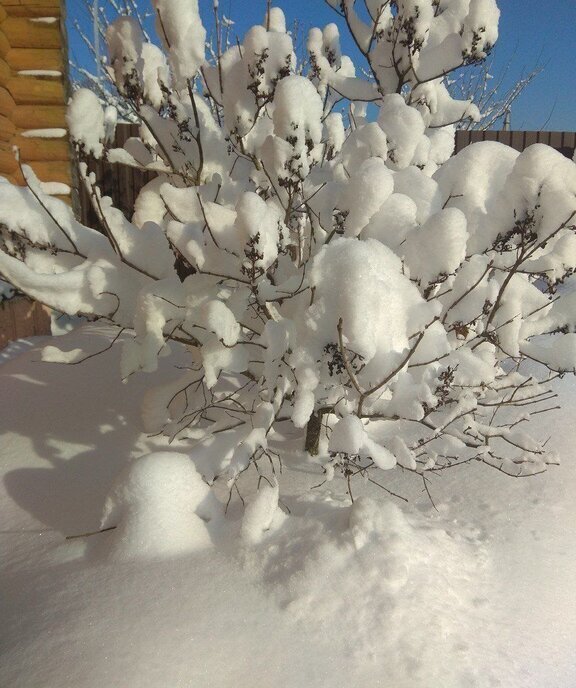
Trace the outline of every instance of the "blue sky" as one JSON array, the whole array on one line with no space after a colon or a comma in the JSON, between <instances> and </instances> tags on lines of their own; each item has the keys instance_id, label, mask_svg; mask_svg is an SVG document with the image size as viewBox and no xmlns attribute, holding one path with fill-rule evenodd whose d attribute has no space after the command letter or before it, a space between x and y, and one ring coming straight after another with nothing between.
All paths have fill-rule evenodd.
<instances>
[{"instance_id":1,"label":"blue sky","mask_svg":"<svg viewBox=\"0 0 576 688\"><path fill-rule=\"evenodd\" d=\"M512 126L518 129L538 129L543 128L551 130L576 131L576 0L500 0L499 5L501 11L500 38L494 53L499 65L505 65L512 59L511 73L517 75L532 69L534 65L539 64L545 69L519 98L513 111ZM549 116L549 123L544 125Z\"/></svg>"},{"instance_id":2,"label":"blue sky","mask_svg":"<svg viewBox=\"0 0 576 688\"><path fill-rule=\"evenodd\" d=\"M512 128L534 130L540 129L574 131L576 127L576 0L500 0L498 3L501 11L500 38L493 54L492 72L496 78L508 67L503 85L504 88L537 66L543 67L543 71L525 90L512 109ZM338 21L337 15L321 0L277 0L274 4L283 8L290 24L296 20L301 28L302 41L311 26L322 26L331 21ZM250 25L262 21L267 0L219 0L222 11L236 22L235 29L241 36ZM88 56L71 25L73 19L78 16L84 25L88 24L88 15L84 7L84 0L68 0L69 35L71 51L77 62L86 63ZM210 27L212 0L199 0L204 12L205 24ZM354 57L354 47L344 38L345 32L343 28L343 50ZM148 9L148 0L141 0L142 7Z\"/></svg>"}]
</instances>

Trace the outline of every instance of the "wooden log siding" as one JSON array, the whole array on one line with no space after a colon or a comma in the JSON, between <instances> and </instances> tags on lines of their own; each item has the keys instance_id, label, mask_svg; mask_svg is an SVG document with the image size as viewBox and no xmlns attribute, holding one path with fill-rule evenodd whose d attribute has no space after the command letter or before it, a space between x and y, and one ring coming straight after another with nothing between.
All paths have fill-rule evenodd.
<instances>
[{"instance_id":1,"label":"wooden log siding","mask_svg":"<svg viewBox=\"0 0 576 688\"><path fill-rule=\"evenodd\" d=\"M30 165L42 182L58 182L72 187L69 143L65 132L66 72L67 61L64 56L65 35L64 31L61 0L0 0L0 174L16 184L24 184L13 150L15 146L19 148L21 161ZM69 201L69 194L63 197Z\"/></svg>"},{"instance_id":2,"label":"wooden log siding","mask_svg":"<svg viewBox=\"0 0 576 688\"><path fill-rule=\"evenodd\" d=\"M72 188L72 181L69 145L65 130L66 76L67 61L64 54L65 38L62 13L63 0L0 0L0 175L17 184L25 184L12 149L15 145L19 148L21 161L30 165L42 182L61 182ZM29 336L50 334L50 315L47 309L23 296L17 296L0 304L0 349L13 340ZM70 194L60 197L70 203Z\"/></svg>"}]
</instances>

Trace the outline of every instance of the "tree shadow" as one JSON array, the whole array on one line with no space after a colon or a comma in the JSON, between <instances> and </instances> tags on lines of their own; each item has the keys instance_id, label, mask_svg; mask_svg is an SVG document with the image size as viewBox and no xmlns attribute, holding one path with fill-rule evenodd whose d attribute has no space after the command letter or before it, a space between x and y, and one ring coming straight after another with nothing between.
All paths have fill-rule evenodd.
<instances>
[{"instance_id":1,"label":"tree shadow","mask_svg":"<svg viewBox=\"0 0 576 688\"><path fill-rule=\"evenodd\" d=\"M4 486L10 498L20 507L46 526L67 535L98 528L103 504L114 478L128 460L152 450L159 443L142 435L139 402L148 387L166 379L166 372L174 363L164 359L159 373L133 375L124 385L120 378L120 345L77 365L65 365L40 362L41 346L37 346L0 366L0 434L7 465L19 466L4 474ZM65 350L81 347L88 353L95 353L107 347L117 331L104 326L89 325L57 339L57 345ZM30 458L17 456L22 451L30 451Z\"/></svg>"}]
</instances>

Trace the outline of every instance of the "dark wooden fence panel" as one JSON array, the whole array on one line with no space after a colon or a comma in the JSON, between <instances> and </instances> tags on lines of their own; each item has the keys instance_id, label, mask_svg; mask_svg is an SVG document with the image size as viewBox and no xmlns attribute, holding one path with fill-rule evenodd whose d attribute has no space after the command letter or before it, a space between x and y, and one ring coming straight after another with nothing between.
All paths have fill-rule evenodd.
<instances>
[{"instance_id":1,"label":"dark wooden fence panel","mask_svg":"<svg viewBox=\"0 0 576 688\"><path fill-rule=\"evenodd\" d=\"M509 145L516 150L520 152L524 150L525 145L524 136L524 132L520 131L512 131L511 134L510 141Z\"/></svg>"},{"instance_id":2,"label":"dark wooden fence panel","mask_svg":"<svg viewBox=\"0 0 576 688\"><path fill-rule=\"evenodd\" d=\"M574 150L576 147L576 132L563 132L563 147L565 147L569 150Z\"/></svg>"},{"instance_id":3,"label":"dark wooden fence panel","mask_svg":"<svg viewBox=\"0 0 576 688\"><path fill-rule=\"evenodd\" d=\"M95 173L103 195L111 196L116 207L120 208L129 219L132 215L136 199L141 188L154 177L154 173L147 173L121 165L93 161L88 168ZM537 142L549 145L560 151L567 157L572 158L576 142L576 132L519 131L468 131L462 130L456 132L456 153L468 145L480 141L497 141L510 146L519 151ZM81 221L89 226L98 227L98 221L85 188L81 187L80 195L82 213ZM138 134L138 126L133 124L118 124L116 132L115 147L123 147L127 139Z\"/></svg>"},{"instance_id":4,"label":"dark wooden fence panel","mask_svg":"<svg viewBox=\"0 0 576 688\"><path fill-rule=\"evenodd\" d=\"M89 171L95 174L97 183L101 190L103 196L109 196L113 199L115 207L119 208L129 219L132 215L136 199L140 190L154 177L155 173L148 173L122 165L93 160L89 164ZM81 221L88 226L95 227L99 226L98 218L85 186L81 182L81 187L79 191L81 210ZM114 143L115 147L122 148L129 138L138 135L139 125L131 124L119 124L116 129L116 135Z\"/></svg>"},{"instance_id":5,"label":"dark wooden fence panel","mask_svg":"<svg viewBox=\"0 0 576 688\"><path fill-rule=\"evenodd\" d=\"M471 143L482 141L496 141L510 146L519 151L523 151L527 147L536 143L542 143L552 147L571 159L574 155L576 132L526 131L474 131L462 130L456 132L456 145L455 152L458 152Z\"/></svg>"}]
</instances>

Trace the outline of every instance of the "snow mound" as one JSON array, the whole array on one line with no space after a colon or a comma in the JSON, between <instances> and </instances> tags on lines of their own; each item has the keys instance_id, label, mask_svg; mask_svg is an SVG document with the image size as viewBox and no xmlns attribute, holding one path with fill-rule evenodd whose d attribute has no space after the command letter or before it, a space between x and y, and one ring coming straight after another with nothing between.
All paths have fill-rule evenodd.
<instances>
[{"instance_id":1,"label":"snow mound","mask_svg":"<svg viewBox=\"0 0 576 688\"><path fill-rule=\"evenodd\" d=\"M378 667L383 671L381 685L408 688L419 686L451 688L498 685L489 668L490 647L481 647L482 639L490 636L491 608L482 592L490 579L490 569L483 547L420 515L408 514L391 502L360 498L349 509L323 503L321 521L309 517L288 519L278 532L253 550L253 569L262 569L264 578L301 631L306 633L319 652L326 638L330 639L330 652L350 667L349 686L371 685Z\"/></svg>"},{"instance_id":2,"label":"snow mound","mask_svg":"<svg viewBox=\"0 0 576 688\"><path fill-rule=\"evenodd\" d=\"M242 520L241 533L242 541L253 544L259 542L263 537L266 532L271 530L276 525L284 519L283 513L278 505L279 493L278 481L275 481L271 484L263 484L246 507Z\"/></svg>"},{"instance_id":3,"label":"snow mound","mask_svg":"<svg viewBox=\"0 0 576 688\"><path fill-rule=\"evenodd\" d=\"M217 501L187 455L168 452L155 452L136 459L119 475L107 499L101 524L103 529L115 528L107 555L114 560L153 559L189 553L210 546L212 540L206 523L220 515Z\"/></svg>"},{"instance_id":4,"label":"snow mound","mask_svg":"<svg viewBox=\"0 0 576 688\"><path fill-rule=\"evenodd\" d=\"M553 434L551 442L563 459L559 468L531 481L508 479L475 463L430 478L430 489L439 512L433 510L421 488L397 470L385 485L411 500L398 508L375 485L372 495L380 501L358 499L351 508L345 486L335 481L311 490L321 479L308 460L287 454L281 503L291 514L281 517L275 488L263 479L240 521L241 503L235 499L221 528L221 510L195 468L204 453L224 457L221 443L191 449L193 460L181 454L142 454L168 446L167 440L139 435L137 408L147 382L135 375L124 385L117 378L121 347L114 347L78 366L39 365L37 361L48 338L14 341L0 356L1 459L0 464L0 586L0 685L12 688L104 688L242 688L246 686L312 688L565 688L574 687L576 622L573 589L576 543L574 516L576 381L572 376L552 385L564 410L554 418L556 432L545 413L536 418L541 437ZM91 323L58 339L63 349L95 352L114 337L113 329ZM139 456L117 480L108 502L105 524L117 529L94 537L64 540L63 535L95 530L108 485L130 456ZM246 497L255 489L254 477L245 472L239 491ZM163 358L159 381L169 385L176 375ZM101 546L102 558L84 556L84 546ZM89 412L80 403L89 387L91 394ZM177 536L183 553L194 550L189 556L175 556ZM172 363L180 365L187 359L173 351ZM465 361L459 363L457 374L467 376ZM244 538L251 522L255 539Z\"/></svg>"}]
</instances>

